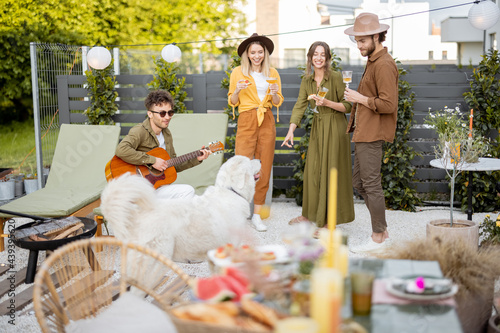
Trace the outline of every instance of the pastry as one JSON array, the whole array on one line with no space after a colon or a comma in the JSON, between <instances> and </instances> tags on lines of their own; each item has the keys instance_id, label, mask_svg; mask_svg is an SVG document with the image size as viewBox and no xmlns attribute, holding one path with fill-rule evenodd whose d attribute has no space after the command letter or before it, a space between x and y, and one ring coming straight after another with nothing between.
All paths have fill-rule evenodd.
<instances>
[{"instance_id":1,"label":"pastry","mask_svg":"<svg viewBox=\"0 0 500 333\"><path fill-rule=\"evenodd\" d=\"M273 328L274 328L275 324L278 320L278 318L274 310L262 304L246 298L241 299L241 306L243 311L253 318L259 322L263 323Z\"/></svg>"},{"instance_id":2,"label":"pastry","mask_svg":"<svg viewBox=\"0 0 500 333\"><path fill-rule=\"evenodd\" d=\"M261 255L261 260L275 260L276 258L276 256L274 252L272 251L268 251L270 252L262 252Z\"/></svg>"}]
</instances>

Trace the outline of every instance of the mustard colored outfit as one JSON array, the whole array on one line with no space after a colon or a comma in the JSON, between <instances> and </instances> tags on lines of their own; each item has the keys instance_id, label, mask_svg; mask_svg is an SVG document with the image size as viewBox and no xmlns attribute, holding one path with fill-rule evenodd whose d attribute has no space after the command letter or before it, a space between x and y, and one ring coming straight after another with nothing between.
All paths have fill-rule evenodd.
<instances>
[{"instance_id":1,"label":"mustard colored outfit","mask_svg":"<svg viewBox=\"0 0 500 333\"><path fill-rule=\"evenodd\" d=\"M234 114L234 109L237 105L239 113L235 145L235 154L257 159L261 160L261 171L260 178L256 185L254 200L254 205L264 205L269 185L269 181L274 158L274 153L276 138L275 120L271 110L273 106L279 107L283 102L284 98L281 92L281 81L278 72L273 68L270 69L270 76L279 78L277 83L279 87L278 94L280 101L277 105L272 103L272 96L267 94L262 102L258 95L255 82L252 76L244 76L240 66L233 69L230 78L230 85L228 95L228 102L233 108L233 116ZM231 97L235 90L238 80L248 80L252 84L238 93L239 101L235 104L231 104ZM279 108L278 110L278 122L279 120Z\"/></svg>"},{"instance_id":2,"label":"mustard colored outfit","mask_svg":"<svg viewBox=\"0 0 500 333\"><path fill-rule=\"evenodd\" d=\"M346 133L347 125L347 119L345 113L338 111L326 106L317 106L318 113L313 113L313 118L305 165L304 176L302 215L311 221L315 222L318 227L327 225L328 191L330 180L330 169L334 167L338 170L337 220L338 224L354 221L354 215L351 152L349 134ZM301 84L297 101L292 111L292 116L290 122L296 124L299 128L308 103L314 108L315 100L306 100L309 95L317 93L317 85L313 75L303 77ZM324 78L319 86L329 88L325 98L334 102L340 102L346 107L346 113L350 113L352 104L344 100L344 93L345 87L341 74L330 70L328 79Z\"/></svg>"}]
</instances>

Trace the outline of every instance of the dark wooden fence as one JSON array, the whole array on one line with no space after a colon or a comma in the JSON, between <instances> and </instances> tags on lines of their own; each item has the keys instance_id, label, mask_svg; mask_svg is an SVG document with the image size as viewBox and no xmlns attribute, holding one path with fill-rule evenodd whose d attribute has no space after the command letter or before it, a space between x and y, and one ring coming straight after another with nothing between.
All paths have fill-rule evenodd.
<instances>
[{"instance_id":1,"label":"dark wooden fence","mask_svg":"<svg viewBox=\"0 0 500 333\"><path fill-rule=\"evenodd\" d=\"M462 94L470 88L466 79L470 72L465 72L452 65L439 65L437 66L417 66L407 67L408 74L402 78L411 84L416 95L414 125L411 131L410 145L421 155L412 160L412 164L416 166L417 170L413 184L418 192L448 192L444 170L432 168L428 162L434 158L433 147L437 136L434 130L422 126L429 109L438 110L448 107L454 107L459 102L465 110ZM292 162L299 156L291 149L281 147L281 143L288 130L290 116L300 87L300 72L296 70L279 70L282 83L282 90L285 100L280 109L280 121L277 125L276 153L273 171L273 186L278 189L290 189L294 184ZM227 106L227 91L220 87L222 79L226 76L224 72L210 72L205 74L185 75L188 97L185 103L188 110L193 113L220 112ZM144 99L148 92L147 84L153 80L153 75L117 75L116 79L118 83L119 105L120 113L114 116L114 120L122 126L121 135L127 134L131 126L145 119ZM84 87L85 76L57 76L60 123L83 123L87 120L83 113L90 103L87 98L87 92ZM354 71L352 88L356 88L363 72L363 67L349 68ZM297 141L305 132L298 128L295 132ZM228 134L234 133L234 129L230 125Z\"/></svg>"}]
</instances>

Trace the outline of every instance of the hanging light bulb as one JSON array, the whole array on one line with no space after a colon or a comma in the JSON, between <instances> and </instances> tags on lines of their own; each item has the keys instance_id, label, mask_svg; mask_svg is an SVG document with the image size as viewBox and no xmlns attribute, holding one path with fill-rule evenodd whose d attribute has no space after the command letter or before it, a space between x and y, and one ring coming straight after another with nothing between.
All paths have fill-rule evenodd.
<instances>
[{"instance_id":1,"label":"hanging light bulb","mask_svg":"<svg viewBox=\"0 0 500 333\"><path fill-rule=\"evenodd\" d=\"M468 19L473 27L482 30L486 30L491 28L496 24L500 17L500 9L496 4L489 0L483 0L481 1L475 1L468 13Z\"/></svg>"},{"instance_id":2,"label":"hanging light bulb","mask_svg":"<svg viewBox=\"0 0 500 333\"><path fill-rule=\"evenodd\" d=\"M174 44L168 44L162 49L161 54L162 57L165 61L170 62L177 62L181 60L182 53L181 52L180 48Z\"/></svg>"},{"instance_id":3,"label":"hanging light bulb","mask_svg":"<svg viewBox=\"0 0 500 333\"><path fill-rule=\"evenodd\" d=\"M101 70L107 67L108 67L111 62L111 54L109 50L103 47L97 46L98 47L93 47L87 54L87 61L89 66L95 69L99 69Z\"/></svg>"}]
</instances>

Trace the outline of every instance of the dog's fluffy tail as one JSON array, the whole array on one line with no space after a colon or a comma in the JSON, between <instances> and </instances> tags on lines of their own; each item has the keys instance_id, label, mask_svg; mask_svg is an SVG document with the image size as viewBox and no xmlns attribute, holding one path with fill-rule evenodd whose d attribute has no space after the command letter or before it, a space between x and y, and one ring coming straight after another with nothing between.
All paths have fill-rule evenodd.
<instances>
[{"instance_id":1,"label":"dog's fluffy tail","mask_svg":"<svg viewBox=\"0 0 500 333\"><path fill-rule=\"evenodd\" d=\"M101 207L104 217L109 223L114 233L117 238L126 241L134 241L140 232L137 222L138 221L153 210L156 204L157 198L153 186L146 180L139 176L126 174L109 182L102 193L101 198Z\"/></svg>"}]
</instances>

